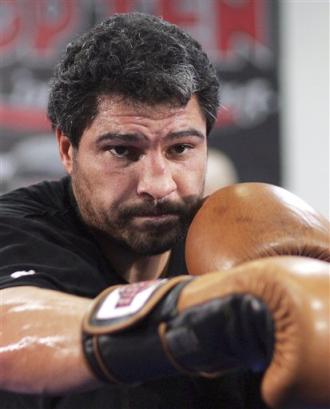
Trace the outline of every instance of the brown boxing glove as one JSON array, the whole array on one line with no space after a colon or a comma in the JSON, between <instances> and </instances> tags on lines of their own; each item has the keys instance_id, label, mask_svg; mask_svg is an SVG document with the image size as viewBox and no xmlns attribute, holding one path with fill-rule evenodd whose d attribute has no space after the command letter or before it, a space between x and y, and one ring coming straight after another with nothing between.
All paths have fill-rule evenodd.
<instances>
[{"instance_id":1,"label":"brown boxing glove","mask_svg":"<svg viewBox=\"0 0 330 409\"><path fill-rule=\"evenodd\" d=\"M253 297L266 306L272 317L274 325L274 344L272 358L263 376L261 390L264 401L272 408L291 409L325 409L330 407L330 334L329 321L330 317L329 300L329 263L304 257L280 256L265 258L247 262L227 272L210 273L197 278L184 288L178 306L179 311L183 308L187 310L192 307L203 303L203 294L207 293L209 299L227 297L234 294L238 297L241 295ZM245 363L245 342L241 342L241 327L235 337L230 333L232 357L240 355L241 363ZM250 315L245 313L241 317L246 326L252 325L256 330L254 343L256 348L262 344L267 331L257 326L257 321L247 319ZM235 323L236 315L226 317ZM252 315L257 317L256 310ZM253 369L253 361L249 366ZM229 324L233 329L236 325ZM218 280L213 279L218 275Z\"/></svg>"},{"instance_id":2,"label":"brown boxing glove","mask_svg":"<svg viewBox=\"0 0 330 409\"><path fill-rule=\"evenodd\" d=\"M86 315L83 324L83 348L87 360L94 373L105 382L135 383L185 373L194 376L219 376L227 371L237 368L245 368L262 373L261 394L268 407L284 409L326 409L330 403L329 263L304 257L280 256L265 258L244 263L226 272L216 272L197 277L184 276L109 288L99 295Z\"/></svg>"},{"instance_id":3,"label":"brown boxing glove","mask_svg":"<svg viewBox=\"0 0 330 409\"><path fill-rule=\"evenodd\" d=\"M193 275L199 275L212 271L229 269L246 261L264 257L279 255L296 255L314 258L330 262L330 228L329 221L296 196L283 188L263 183L243 183L229 186L219 190L207 198L195 216L188 232L186 243L186 260L189 273Z\"/></svg>"}]
</instances>

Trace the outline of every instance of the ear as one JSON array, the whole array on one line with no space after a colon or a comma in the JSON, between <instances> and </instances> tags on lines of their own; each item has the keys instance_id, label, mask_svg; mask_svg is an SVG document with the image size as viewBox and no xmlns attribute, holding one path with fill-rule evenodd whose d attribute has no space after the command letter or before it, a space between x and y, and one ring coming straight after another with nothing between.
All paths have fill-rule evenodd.
<instances>
[{"instance_id":1,"label":"ear","mask_svg":"<svg viewBox=\"0 0 330 409\"><path fill-rule=\"evenodd\" d=\"M69 175L71 174L73 165L73 153L74 149L72 145L72 144L67 136L65 136L61 130L57 128L56 131L56 136L59 149L60 157L65 169Z\"/></svg>"}]
</instances>

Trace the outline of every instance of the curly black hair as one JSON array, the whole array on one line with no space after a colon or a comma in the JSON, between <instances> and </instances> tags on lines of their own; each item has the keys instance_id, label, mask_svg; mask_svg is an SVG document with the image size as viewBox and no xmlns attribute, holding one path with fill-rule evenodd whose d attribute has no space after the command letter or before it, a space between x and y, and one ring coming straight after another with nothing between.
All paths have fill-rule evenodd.
<instances>
[{"instance_id":1,"label":"curly black hair","mask_svg":"<svg viewBox=\"0 0 330 409\"><path fill-rule=\"evenodd\" d=\"M125 14L114 14L68 45L64 56L57 66L51 84L48 107L48 116L52 124L53 129L58 128L69 138L73 146L77 147L83 132L92 122L98 111L98 96L116 94L135 101L148 104L169 103L184 106L195 93L206 119L207 131L211 130L215 120L219 103L218 97L219 85L215 69L202 49L199 43L176 26L154 16L136 12Z\"/></svg>"}]
</instances>

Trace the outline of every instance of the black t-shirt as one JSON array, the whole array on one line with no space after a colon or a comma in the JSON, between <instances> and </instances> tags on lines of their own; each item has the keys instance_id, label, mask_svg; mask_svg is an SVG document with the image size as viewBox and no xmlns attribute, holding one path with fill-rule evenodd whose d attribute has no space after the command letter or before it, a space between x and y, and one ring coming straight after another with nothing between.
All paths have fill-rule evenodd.
<instances>
[{"instance_id":1,"label":"black t-shirt","mask_svg":"<svg viewBox=\"0 0 330 409\"><path fill-rule=\"evenodd\" d=\"M0 288L29 285L60 291L90 298L94 297L108 286L125 283L104 256L98 244L82 222L71 190L70 179L65 178L55 182L45 182L26 188L16 190L0 197ZM108 386L89 392L56 397L46 397L0 391L0 408L5 409L134 409L259 409L266 408L259 399L259 378L246 371L236 371L219 378L211 380L181 376L158 380L135 386ZM186 273L183 248L184 243L180 243L173 251L166 272L167 277Z\"/></svg>"}]
</instances>

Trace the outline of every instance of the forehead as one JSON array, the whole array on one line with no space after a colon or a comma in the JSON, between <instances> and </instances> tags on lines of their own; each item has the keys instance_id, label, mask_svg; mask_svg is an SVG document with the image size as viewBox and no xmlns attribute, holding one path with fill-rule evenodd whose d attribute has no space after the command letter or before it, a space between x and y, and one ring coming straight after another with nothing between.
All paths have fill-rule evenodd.
<instances>
[{"instance_id":1,"label":"forehead","mask_svg":"<svg viewBox=\"0 0 330 409\"><path fill-rule=\"evenodd\" d=\"M202 127L206 126L206 121L196 96L192 97L185 106L179 106L171 103L157 104L153 105L134 101L120 96L105 95L98 98L98 112L92 124L101 126L102 125L106 126L110 123L114 125L124 122L147 123L160 122L165 123L169 123L177 121L190 123L193 122Z\"/></svg>"}]
</instances>

